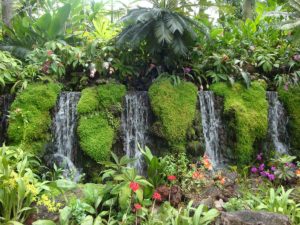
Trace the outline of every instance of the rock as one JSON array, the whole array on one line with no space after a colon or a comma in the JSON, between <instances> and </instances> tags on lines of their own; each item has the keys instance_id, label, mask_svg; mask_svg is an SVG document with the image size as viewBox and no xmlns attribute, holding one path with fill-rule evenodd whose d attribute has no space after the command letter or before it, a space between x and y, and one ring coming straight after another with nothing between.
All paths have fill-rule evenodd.
<instances>
[{"instance_id":1,"label":"rock","mask_svg":"<svg viewBox=\"0 0 300 225\"><path fill-rule=\"evenodd\" d=\"M193 202L193 206L195 207L199 207L198 206L203 204L204 205L208 207L209 208L213 208L214 206L214 200L213 198L209 196L208 198L204 199L199 202Z\"/></svg>"},{"instance_id":2,"label":"rock","mask_svg":"<svg viewBox=\"0 0 300 225\"><path fill-rule=\"evenodd\" d=\"M174 184L171 188L165 185L162 185L156 189L156 193L157 191L161 196L162 202L165 201L169 201L169 195L170 197L170 204L173 206L177 207L180 202L181 202L182 198L182 192L179 186L175 185Z\"/></svg>"},{"instance_id":3,"label":"rock","mask_svg":"<svg viewBox=\"0 0 300 225\"><path fill-rule=\"evenodd\" d=\"M289 225L291 224L287 216L279 214L260 211L242 210L244 211L230 212L222 212L220 217L216 223L216 225Z\"/></svg>"},{"instance_id":4,"label":"rock","mask_svg":"<svg viewBox=\"0 0 300 225\"><path fill-rule=\"evenodd\" d=\"M219 210L219 211L223 210L224 204L225 204L223 200L221 199L220 199L214 202L214 204L215 208Z\"/></svg>"}]
</instances>

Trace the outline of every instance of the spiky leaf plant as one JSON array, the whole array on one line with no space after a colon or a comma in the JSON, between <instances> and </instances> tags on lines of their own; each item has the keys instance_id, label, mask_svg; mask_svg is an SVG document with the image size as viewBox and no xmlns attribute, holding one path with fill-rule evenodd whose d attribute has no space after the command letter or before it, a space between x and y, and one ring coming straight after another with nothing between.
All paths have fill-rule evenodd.
<instances>
[{"instance_id":1,"label":"spiky leaf plant","mask_svg":"<svg viewBox=\"0 0 300 225\"><path fill-rule=\"evenodd\" d=\"M204 32L207 36L208 30L206 26L191 19L183 13L182 6L178 0L152 0L150 1L153 5L153 8L139 8L131 10L120 20L126 25L117 38L117 44L120 46L128 45L133 48L138 47L142 42L148 50L151 54L173 54L181 56L187 54L189 45L191 46L196 37L196 31L198 30Z\"/></svg>"}]
</instances>

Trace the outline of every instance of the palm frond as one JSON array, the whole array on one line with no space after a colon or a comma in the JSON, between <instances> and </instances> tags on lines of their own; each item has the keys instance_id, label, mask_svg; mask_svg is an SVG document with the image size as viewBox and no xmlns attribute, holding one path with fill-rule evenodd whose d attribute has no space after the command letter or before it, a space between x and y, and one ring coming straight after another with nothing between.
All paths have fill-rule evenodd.
<instances>
[{"instance_id":1,"label":"palm frond","mask_svg":"<svg viewBox=\"0 0 300 225\"><path fill-rule=\"evenodd\" d=\"M173 35L172 34L166 25L166 23L162 20L160 20L156 22L154 33L155 33L155 36L160 44L164 44L165 43L169 44L172 43L173 39Z\"/></svg>"}]
</instances>

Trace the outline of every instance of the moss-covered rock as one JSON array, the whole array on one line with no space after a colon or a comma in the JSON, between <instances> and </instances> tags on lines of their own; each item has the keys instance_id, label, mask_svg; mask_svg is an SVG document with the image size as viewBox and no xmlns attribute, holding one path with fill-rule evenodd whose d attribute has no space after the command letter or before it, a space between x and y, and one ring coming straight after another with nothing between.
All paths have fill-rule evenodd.
<instances>
[{"instance_id":1,"label":"moss-covered rock","mask_svg":"<svg viewBox=\"0 0 300 225\"><path fill-rule=\"evenodd\" d=\"M155 127L162 129L159 133L163 135L168 142L171 148L177 151L184 151L186 146L187 130L190 128L195 117L196 110L197 96L197 90L196 86L189 82L182 81L181 83L175 86L171 83L169 79L161 79L152 85L149 90L150 103L154 113L158 119L161 125Z\"/></svg>"},{"instance_id":2,"label":"moss-covered rock","mask_svg":"<svg viewBox=\"0 0 300 225\"><path fill-rule=\"evenodd\" d=\"M256 140L262 139L267 135L268 121L268 104L266 98L265 84L261 82L253 82L251 87L247 89L246 87L239 83L235 83L232 87L224 83L217 83L211 86L211 88L215 93L217 95L224 97L224 112L231 120L226 122L228 123L230 128L234 130L236 138L236 143L234 147L236 152L236 156L239 164L246 164L250 163L254 153L253 145Z\"/></svg>"},{"instance_id":3,"label":"moss-covered rock","mask_svg":"<svg viewBox=\"0 0 300 225\"><path fill-rule=\"evenodd\" d=\"M103 115L99 114L98 115L94 115L81 118L79 123L78 132L80 136L80 145L86 154L96 161L108 160L114 139L114 130L108 123L107 119Z\"/></svg>"},{"instance_id":4,"label":"moss-covered rock","mask_svg":"<svg viewBox=\"0 0 300 225\"><path fill-rule=\"evenodd\" d=\"M11 110L9 122L8 135L10 143L16 145L20 144L27 150L34 153L41 155L43 152L45 145L50 139L50 133L51 119L50 110L54 108L56 104L57 98L59 94L61 89L60 85L53 83L44 84L40 83L36 83L28 86L27 89L19 93L16 98L11 107Z\"/></svg>"},{"instance_id":5,"label":"moss-covered rock","mask_svg":"<svg viewBox=\"0 0 300 225\"><path fill-rule=\"evenodd\" d=\"M101 85L97 87L87 88L82 91L82 94L78 104L77 110L80 117L78 129L77 130L81 147L84 152L95 161L109 160L111 150L120 124L120 118L122 107L122 100L126 93L126 86L119 84L111 83L109 84Z\"/></svg>"},{"instance_id":6,"label":"moss-covered rock","mask_svg":"<svg viewBox=\"0 0 300 225\"><path fill-rule=\"evenodd\" d=\"M289 131L291 139L291 147L292 153L300 157L300 86L294 86L296 87L291 87L287 90L283 89L284 88L279 89L279 96L280 100L284 103L284 105L288 112L289 116Z\"/></svg>"}]
</instances>

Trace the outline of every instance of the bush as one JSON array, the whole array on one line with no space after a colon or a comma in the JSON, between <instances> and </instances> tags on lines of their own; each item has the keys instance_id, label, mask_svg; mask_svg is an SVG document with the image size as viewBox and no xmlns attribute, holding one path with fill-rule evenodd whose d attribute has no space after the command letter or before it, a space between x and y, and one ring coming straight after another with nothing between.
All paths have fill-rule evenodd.
<instances>
[{"instance_id":1,"label":"bush","mask_svg":"<svg viewBox=\"0 0 300 225\"><path fill-rule=\"evenodd\" d=\"M253 145L256 140L264 138L267 134L268 122L268 104L266 98L265 84L260 82L253 82L251 87L248 89L239 83L235 83L232 87L224 83L217 83L211 86L211 89L218 95L224 97L224 113L230 117L229 125L235 133L237 141L235 147L236 154L239 164L249 164L254 153Z\"/></svg>"},{"instance_id":2,"label":"bush","mask_svg":"<svg viewBox=\"0 0 300 225\"><path fill-rule=\"evenodd\" d=\"M197 96L197 90L196 86L189 82L181 81L179 85L173 86L169 79L161 79L152 85L149 90L149 94L151 106L153 110L159 121L160 125L161 132L160 132L173 148L180 151L184 151L186 143L187 130L191 126L193 121L195 117L196 110Z\"/></svg>"},{"instance_id":3,"label":"bush","mask_svg":"<svg viewBox=\"0 0 300 225\"><path fill-rule=\"evenodd\" d=\"M50 133L51 119L50 110L55 107L57 98L60 92L61 88L58 84L52 83L44 84L40 83L30 84L27 89L19 93L16 98L11 107L11 112L9 122L8 134L9 140L12 144L16 145L20 144L24 146L24 149L27 149L32 152L38 154L42 154L45 144L49 141L50 137Z\"/></svg>"}]
</instances>

